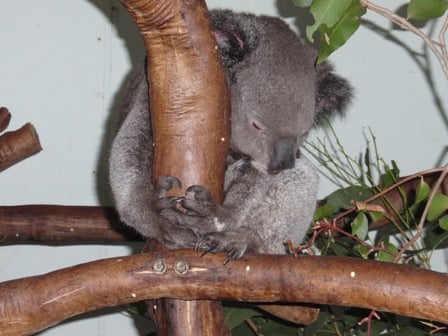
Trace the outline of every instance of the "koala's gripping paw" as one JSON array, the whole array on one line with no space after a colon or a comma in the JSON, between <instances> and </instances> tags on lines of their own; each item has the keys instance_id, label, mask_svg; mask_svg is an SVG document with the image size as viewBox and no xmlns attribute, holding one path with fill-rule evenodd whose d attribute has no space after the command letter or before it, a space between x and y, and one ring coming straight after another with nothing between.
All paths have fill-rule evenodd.
<instances>
[{"instance_id":1,"label":"koala's gripping paw","mask_svg":"<svg viewBox=\"0 0 448 336\"><path fill-rule=\"evenodd\" d=\"M205 217L211 216L215 214L216 208L216 204L210 191L206 188L202 186L198 185L194 185L187 188L185 198L183 198L181 204L186 209L188 214L192 216Z\"/></svg>"},{"instance_id":2,"label":"koala's gripping paw","mask_svg":"<svg viewBox=\"0 0 448 336\"><path fill-rule=\"evenodd\" d=\"M215 253L222 252L226 252L227 256L224 265L230 261L241 258L245 253L249 247L249 243L245 241L241 241L242 236L237 233L229 232L212 232L214 233L209 233L201 237L197 242L195 246L195 250L200 252L204 255L211 252Z\"/></svg>"},{"instance_id":3,"label":"koala's gripping paw","mask_svg":"<svg viewBox=\"0 0 448 336\"><path fill-rule=\"evenodd\" d=\"M171 209L176 207L178 203L182 201L183 197L173 196L167 196L167 192L176 187L181 188L181 183L176 177L170 176L165 176L157 179L155 186L155 190L159 197L155 200L154 205L155 209L160 213L162 211L166 209Z\"/></svg>"}]
</instances>

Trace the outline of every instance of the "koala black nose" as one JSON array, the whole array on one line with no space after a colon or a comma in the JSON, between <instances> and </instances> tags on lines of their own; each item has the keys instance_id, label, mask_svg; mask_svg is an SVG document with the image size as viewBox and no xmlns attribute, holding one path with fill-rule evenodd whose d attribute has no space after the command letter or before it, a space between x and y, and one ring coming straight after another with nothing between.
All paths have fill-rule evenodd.
<instances>
[{"instance_id":1,"label":"koala black nose","mask_svg":"<svg viewBox=\"0 0 448 336\"><path fill-rule=\"evenodd\" d=\"M276 174L283 170L293 168L295 163L296 156L297 150L297 141L295 137L285 137L279 139L274 145L272 155L269 162L268 167L268 173L272 174Z\"/></svg>"}]
</instances>

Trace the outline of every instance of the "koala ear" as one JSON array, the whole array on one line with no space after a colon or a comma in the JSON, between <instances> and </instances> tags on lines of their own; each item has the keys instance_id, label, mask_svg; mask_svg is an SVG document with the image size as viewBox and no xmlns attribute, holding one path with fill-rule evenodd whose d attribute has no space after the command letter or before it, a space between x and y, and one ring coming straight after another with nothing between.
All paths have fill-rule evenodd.
<instances>
[{"instance_id":1,"label":"koala ear","mask_svg":"<svg viewBox=\"0 0 448 336\"><path fill-rule=\"evenodd\" d=\"M318 125L335 114L343 116L346 108L352 100L353 94L353 89L347 80L333 72L333 66L327 61L316 66L316 106L315 125Z\"/></svg>"},{"instance_id":2,"label":"koala ear","mask_svg":"<svg viewBox=\"0 0 448 336\"><path fill-rule=\"evenodd\" d=\"M219 48L221 52L221 57L226 68L229 68L236 63L240 62L243 58L245 54L245 42L241 34L235 31L228 29L220 28L222 29L215 29L213 32Z\"/></svg>"}]
</instances>

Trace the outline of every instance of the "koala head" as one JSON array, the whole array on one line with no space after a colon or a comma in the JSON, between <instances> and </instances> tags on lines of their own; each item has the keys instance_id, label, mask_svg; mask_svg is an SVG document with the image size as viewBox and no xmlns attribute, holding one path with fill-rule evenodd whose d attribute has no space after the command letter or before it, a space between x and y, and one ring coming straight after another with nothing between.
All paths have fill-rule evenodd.
<instances>
[{"instance_id":1,"label":"koala head","mask_svg":"<svg viewBox=\"0 0 448 336\"><path fill-rule=\"evenodd\" d=\"M214 25L214 31L228 75L232 98L232 127L231 146L232 150L250 157L254 165L273 174L292 167L298 154L299 146L303 143L312 127L333 114L342 112L352 97L352 89L348 82L334 73L330 64L324 63L316 67L316 51L301 42L297 35L281 20L277 18L247 14L239 14L228 11L212 11L211 18Z\"/></svg>"}]
</instances>

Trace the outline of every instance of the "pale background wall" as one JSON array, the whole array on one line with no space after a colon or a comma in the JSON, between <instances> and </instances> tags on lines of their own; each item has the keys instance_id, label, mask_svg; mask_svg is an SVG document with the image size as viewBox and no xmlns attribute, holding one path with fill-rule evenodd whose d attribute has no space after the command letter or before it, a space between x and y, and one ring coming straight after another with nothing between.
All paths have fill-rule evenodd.
<instances>
[{"instance_id":1,"label":"pale background wall","mask_svg":"<svg viewBox=\"0 0 448 336\"><path fill-rule=\"evenodd\" d=\"M0 205L29 204L57 204L84 205L107 204L109 199L103 173L110 115L117 107L117 97L132 66L142 59L143 53L140 39L128 16L117 0L18 0L12 1L0 0L0 106L8 107L14 117L9 129L16 129L26 122L31 121L39 132L44 151L0 174ZM334 124L348 152L355 154L364 149L365 143L363 134L370 126L375 133L380 150L386 160L396 159L404 175L448 162L447 112L436 110L429 88L416 64L403 49L366 28L361 28L349 44L332 57L340 73L348 77L357 88L357 99L351 108L347 119ZM132 252L131 247L113 246L84 246L62 247L26 246L0 246L0 281L38 274L87 261L113 256L126 255ZM134 321L126 316L118 308L92 314L87 318L65 323L40 334L45 336L62 335L144 335L143 331L137 331ZM294 24L293 9L288 0L227 0L208 0L209 7L223 7L287 17L287 21ZM448 84L436 61L431 64L437 89L446 110ZM397 35L420 51L421 42L405 32ZM324 195L333 190L333 186L323 180L320 195ZM446 270L443 254L440 252L436 270ZM385 27L390 25L370 14L370 19ZM390 5L389 1L382 0L377 2Z\"/></svg>"}]
</instances>

